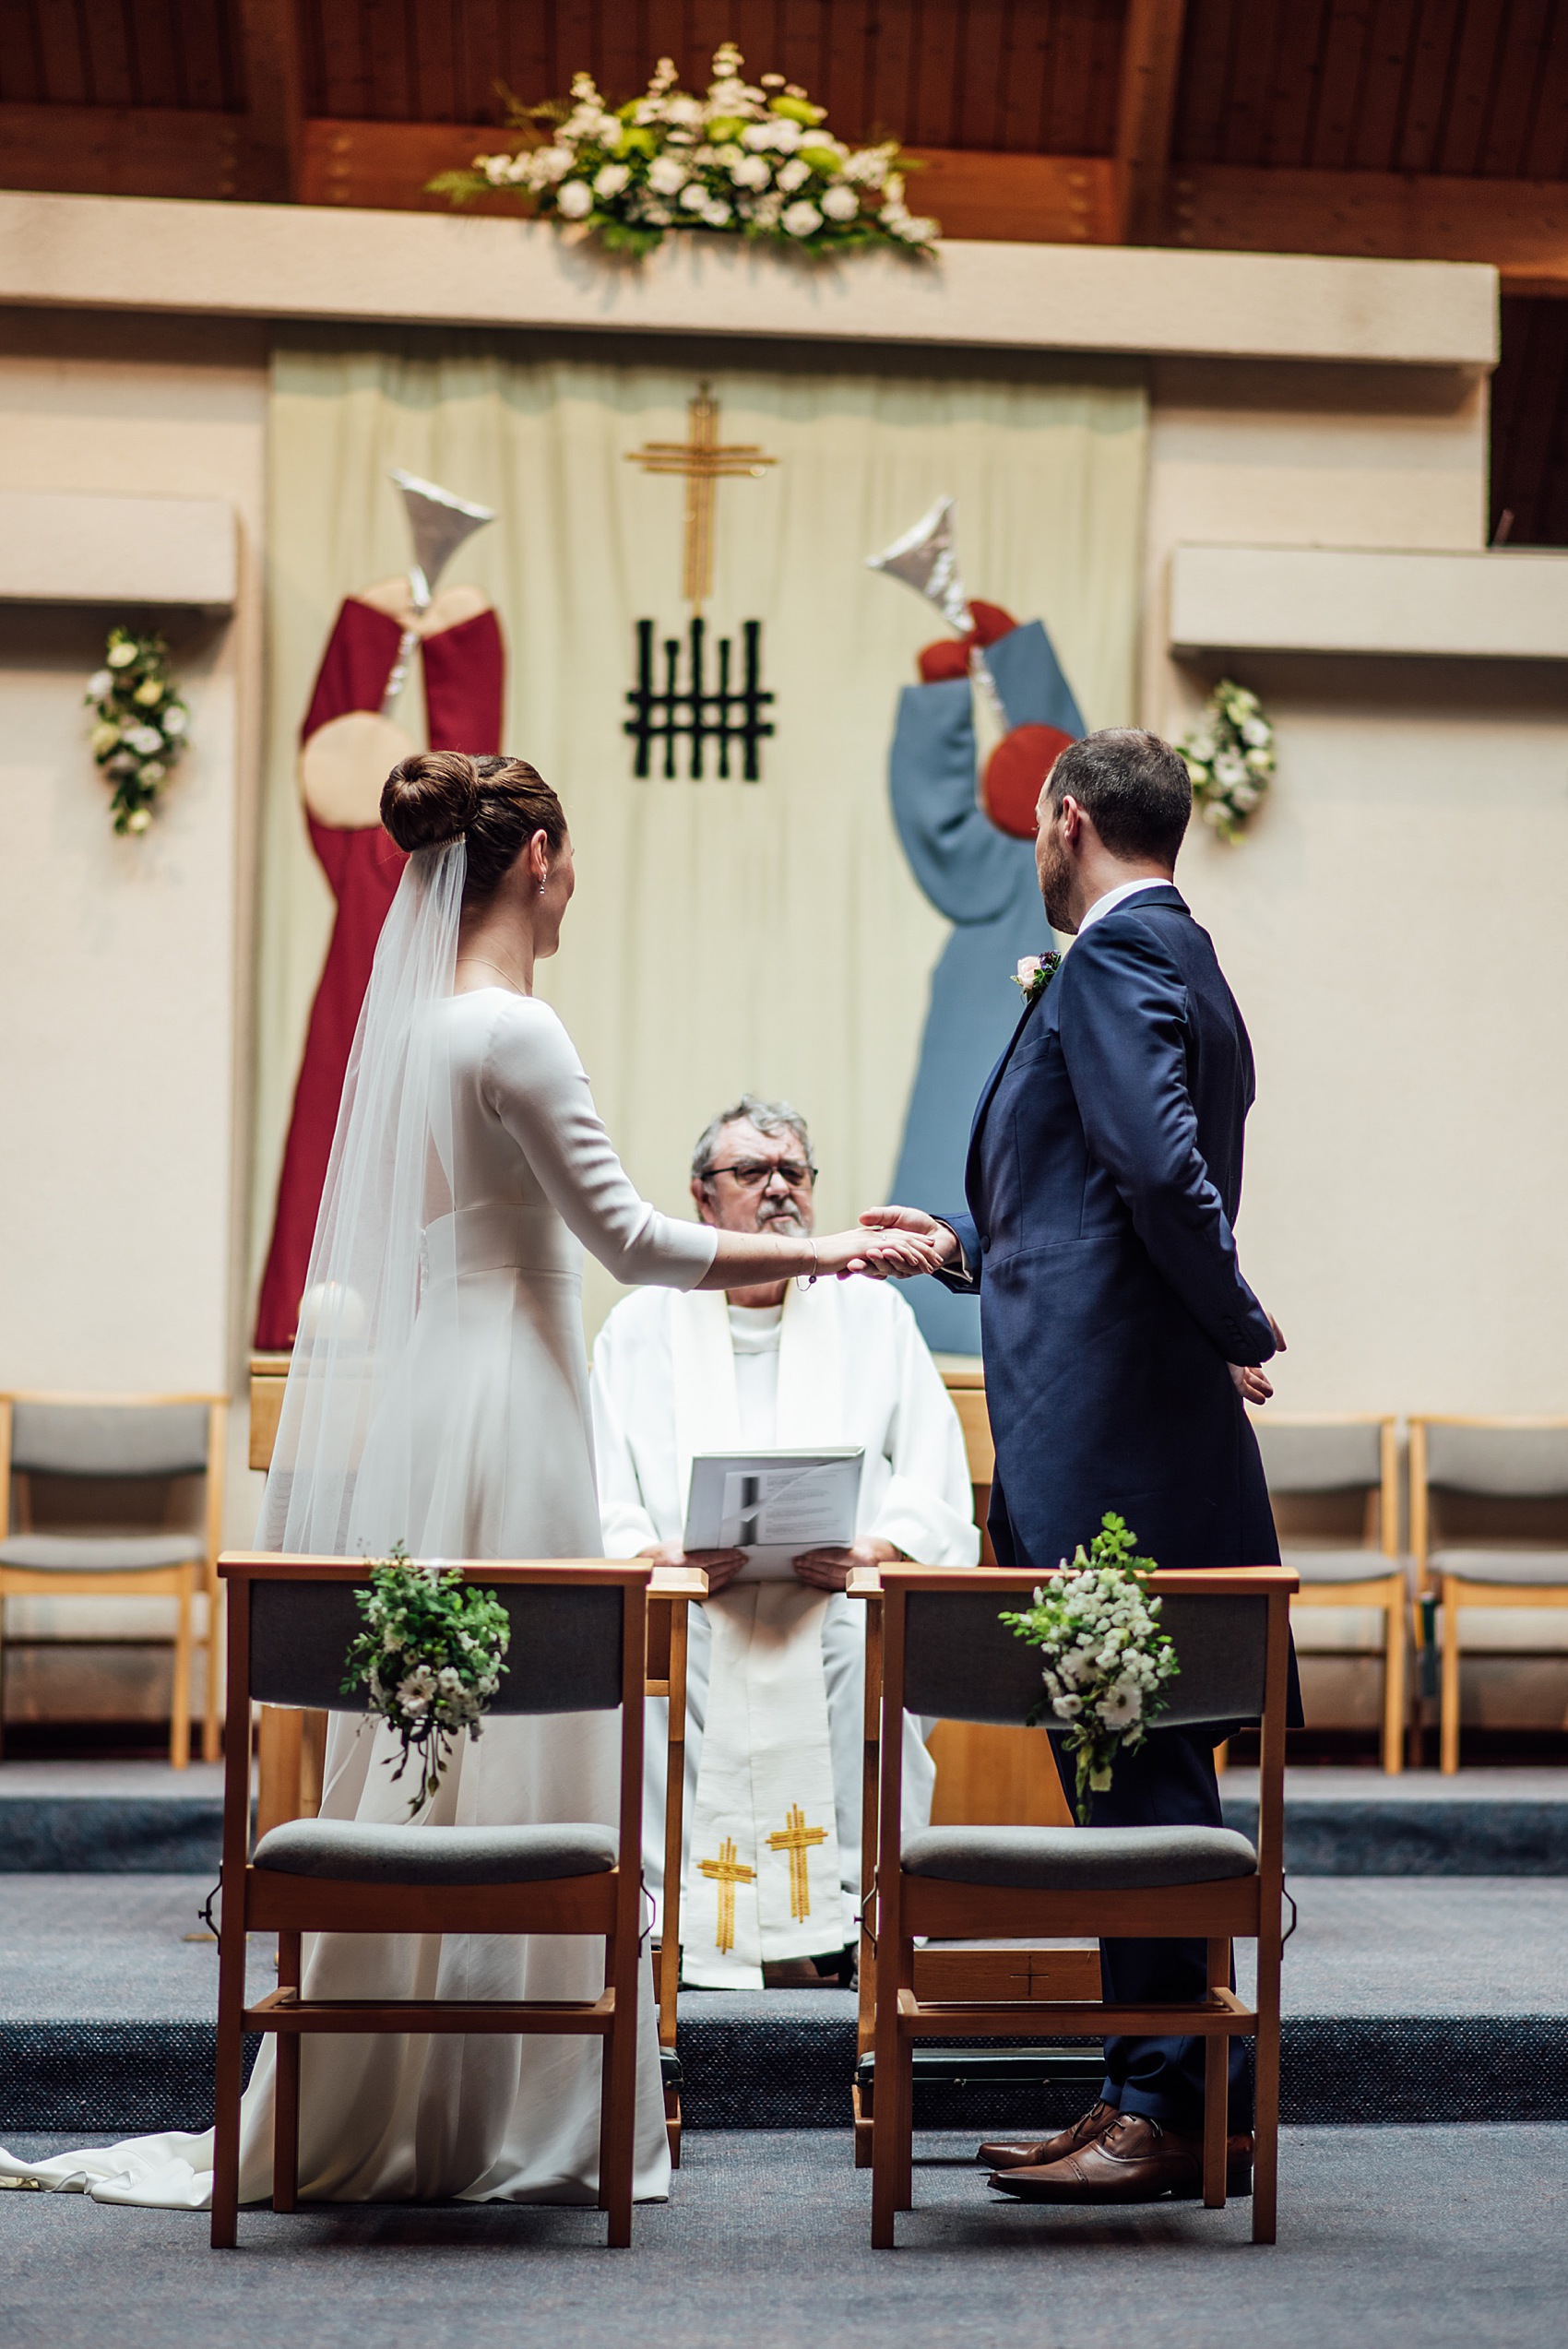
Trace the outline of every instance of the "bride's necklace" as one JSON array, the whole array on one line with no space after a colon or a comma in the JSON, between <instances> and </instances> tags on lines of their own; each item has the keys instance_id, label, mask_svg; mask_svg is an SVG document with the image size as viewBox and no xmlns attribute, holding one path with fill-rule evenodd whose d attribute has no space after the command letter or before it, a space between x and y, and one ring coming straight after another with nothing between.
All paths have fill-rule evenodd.
<instances>
[{"instance_id":1,"label":"bride's necklace","mask_svg":"<svg viewBox=\"0 0 1568 2349\"><path fill-rule=\"evenodd\" d=\"M492 957L469 955L463 959L485 967L509 979L517 991L526 996L531 991L527 982L509 967Z\"/></svg>"}]
</instances>

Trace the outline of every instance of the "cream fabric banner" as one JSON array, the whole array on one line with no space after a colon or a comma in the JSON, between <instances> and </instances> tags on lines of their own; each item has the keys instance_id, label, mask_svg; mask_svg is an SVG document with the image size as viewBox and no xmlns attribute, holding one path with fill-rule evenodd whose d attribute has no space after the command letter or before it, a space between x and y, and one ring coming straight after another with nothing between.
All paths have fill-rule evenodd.
<instances>
[{"instance_id":1,"label":"cream fabric banner","mask_svg":"<svg viewBox=\"0 0 1568 2349\"><path fill-rule=\"evenodd\" d=\"M387 331L374 345L328 329L290 339L275 351L270 427L269 740L265 819L254 1261L264 1252L299 1052L333 910L298 811L294 744L316 663L340 597L408 567L410 548L388 469L398 465L500 511L445 575L487 591L500 612L508 655L507 741L562 792L575 842L579 885L559 959L543 967L542 987L571 1029L631 1177L661 1209L683 1212L691 1144L714 1110L745 1089L790 1097L809 1116L823 1172L818 1215L828 1228L884 1196L900 1133L932 966L947 931L909 874L886 805L886 760L897 694L942 623L909 589L863 565L944 492L956 494L962 566L969 591L1046 624L1090 725L1132 718L1146 439L1146 393L1131 365L885 353L855 371L788 348ZM626 461L646 440L684 440L687 402L704 378L720 401L719 435L778 458L763 476L718 486L710 638L763 621L763 682L775 694L760 785L683 778L637 782L624 727L639 618L682 637L683 484ZM618 1292L590 1266L587 1297L591 1329ZM422 739L414 687L398 715Z\"/></svg>"}]
</instances>

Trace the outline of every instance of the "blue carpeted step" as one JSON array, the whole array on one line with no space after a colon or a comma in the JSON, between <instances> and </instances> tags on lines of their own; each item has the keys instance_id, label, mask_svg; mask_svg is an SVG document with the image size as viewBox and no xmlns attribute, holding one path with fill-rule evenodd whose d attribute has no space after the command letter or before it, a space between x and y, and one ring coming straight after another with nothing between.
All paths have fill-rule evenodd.
<instances>
[{"instance_id":1,"label":"blue carpeted step","mask_svg":"<svg viewBox=\"0 0 1568 2349\"><path fill-rule=\"evenodd\" d=\"M85 1873L217 1876L221 1848L222 1765L194 1763L179 1773L160 1762L0 1762L0 1874Z\"/></svg>"}]
</instances>

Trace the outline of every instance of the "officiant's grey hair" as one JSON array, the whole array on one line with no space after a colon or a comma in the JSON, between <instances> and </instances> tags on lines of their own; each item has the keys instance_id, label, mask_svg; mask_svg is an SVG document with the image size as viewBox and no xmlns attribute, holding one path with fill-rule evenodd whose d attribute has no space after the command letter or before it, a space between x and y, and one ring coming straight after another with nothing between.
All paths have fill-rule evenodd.
<instances>
[{"instance_id":1,"label":"officiant's grey hair","mask_svg":"<svg viewBox=\"0 0 1568 2349\"><path fill-rule=\"evenodd\" d=\"M807 1121L791 1105L783 1101L767 1101L746 1093L736 1103L715 1116L705 1129L695 1148L692 1162L693 1180L702 1180L709 1172L721 1132L730 1125L745 1120L766 1138L789 1132L794 1135L808 1164L812 1157Z\"/></svg>"}]
</instances>

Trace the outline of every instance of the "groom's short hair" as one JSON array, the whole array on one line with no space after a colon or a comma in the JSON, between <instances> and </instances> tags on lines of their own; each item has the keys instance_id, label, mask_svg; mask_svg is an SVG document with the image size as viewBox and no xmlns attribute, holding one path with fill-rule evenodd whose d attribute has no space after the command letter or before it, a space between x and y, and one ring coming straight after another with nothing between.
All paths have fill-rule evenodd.
<instances>
[{"instance_id":1,"label":"groom's short hair","mask_svg":"<svg viewBox=\"0 0 1568 2349\"><path fill-rule=\"evenodd\" d=\"M1192 813L1192 785L1182 753L1157 735L1138 729L1114 728L1090 733L1062 750L1051 772L1048 786L1052 804L1059 809L1065 795L1071 794L1089 815L1103 845L1114 857L1149 859L1173 866Z\"/></svg>"}]
</instances>

